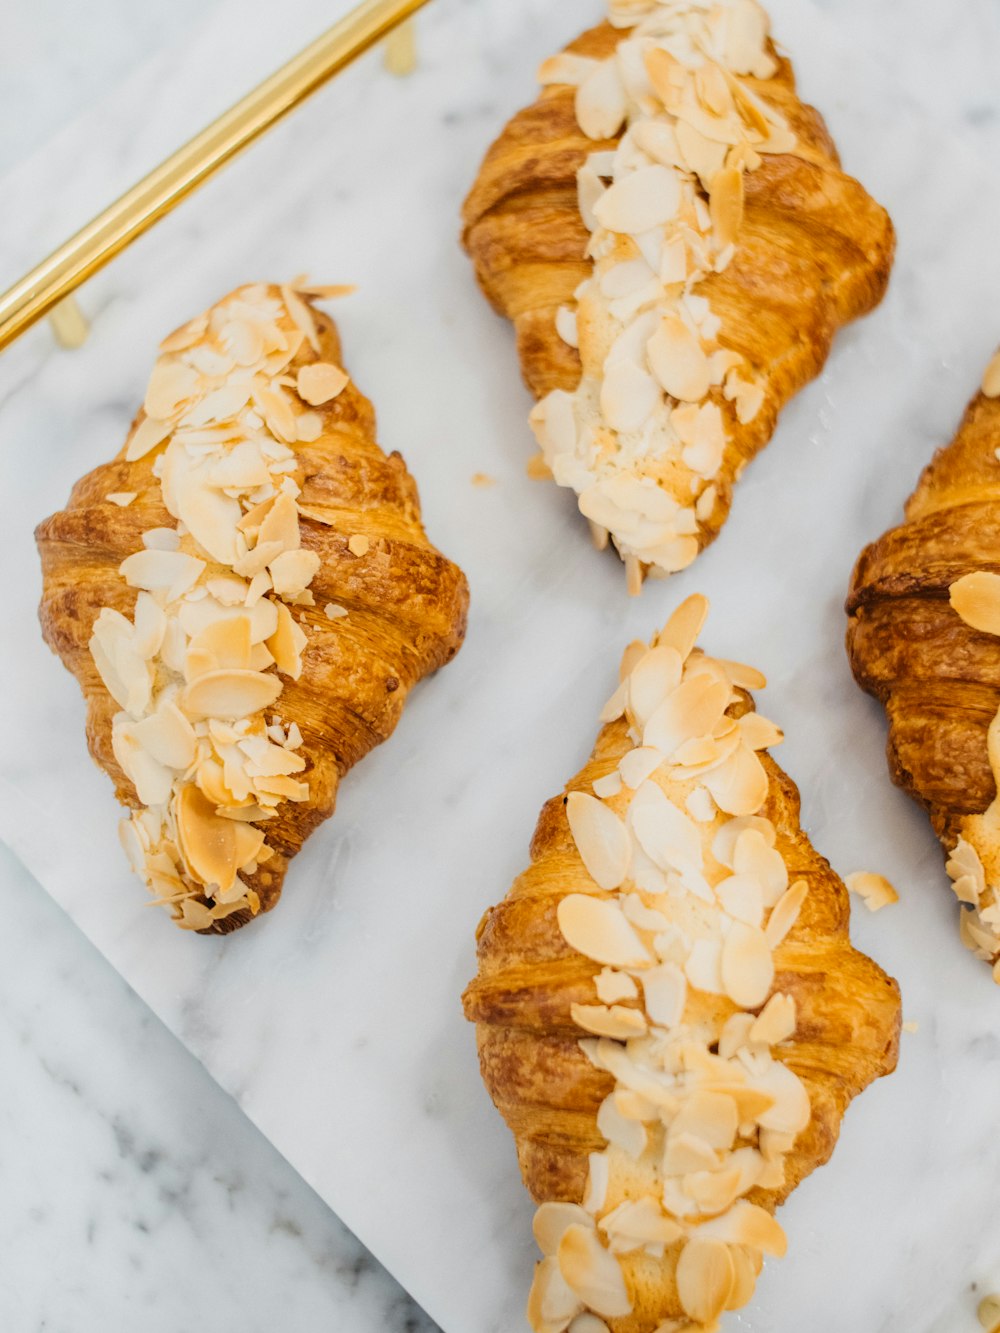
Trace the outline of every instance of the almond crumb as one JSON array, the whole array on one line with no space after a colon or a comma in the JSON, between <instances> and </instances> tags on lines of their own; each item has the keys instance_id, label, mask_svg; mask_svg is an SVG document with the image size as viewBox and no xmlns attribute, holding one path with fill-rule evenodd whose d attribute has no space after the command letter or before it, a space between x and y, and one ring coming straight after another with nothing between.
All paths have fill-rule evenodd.
<instances>
[{"instance_id":1,"label":"almond crumb","mask_svg":"<svg viewBox=\"0 0 1000 1333\"><path fill-rule=\"evenodd\" d=\"M324 608L325 615L332 620L339 619L345 617L349 614L347 608L335 603L327 603Z\"/></svg>"},{"instance_id":2,"label":"almond crumb","mask_svg":"<svg viewBox=\"0 0 1000 1333\"><path fill-rule=\"evenodd\" d=\"M361 535L352 535L348 541L348 547L352 554L359 557L364 556L368 551L370 546L369 537Z\"/></svg>"},{"instance_id":3,"label":"almond crumb","mask_svg":"<svg viewBox=\"0 0 1000 1333\"><path fill-rule=\"evenodd\" d=\"M892 884L884 877L876 873L863 871L845 876L845 883L851 892L861 897L869 911L876 912L886 906L898 902L899 896Z\"/></svg>"},{"instance_id":4,"label":"almond crumb","mask_svg":"<svg viewBox=\"0 0 1000 1333\"><path fill-rule=\"evenodd\" d=\"M137 497L138 492L113 492L107 494L105 498L108 502L112 503L120 507L126 507L132 503Z\"/></svg>"},{"instance_id":5,"label":"almond crumb","mask_svg":"<svg viewBox=\"0 0 1000 1333\"><path fill-rule=\"evenodd\" d=\"M903 1031L912 1034L916 1034L919 1030L919 1024L915 1021L904 1021L901 1026Z\"/></svg>"}]
</instances>

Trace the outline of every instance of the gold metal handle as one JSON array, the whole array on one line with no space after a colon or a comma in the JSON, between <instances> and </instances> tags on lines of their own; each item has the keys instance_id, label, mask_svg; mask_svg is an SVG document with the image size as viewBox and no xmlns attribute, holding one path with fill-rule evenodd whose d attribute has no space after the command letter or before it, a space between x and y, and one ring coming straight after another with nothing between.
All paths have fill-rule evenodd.
<instances>
[{"instance_id":1,"label":"gold metal handle","mask_svg":"<svg viewBox=\"0 0 1000 1333\"><path fill-rule=\"evenodd\" d=\"M425 0L366 0L146 176L0 297L0 350L143 233L222 166L328 80L429 1Z\"/></svg>"}]
</instances>

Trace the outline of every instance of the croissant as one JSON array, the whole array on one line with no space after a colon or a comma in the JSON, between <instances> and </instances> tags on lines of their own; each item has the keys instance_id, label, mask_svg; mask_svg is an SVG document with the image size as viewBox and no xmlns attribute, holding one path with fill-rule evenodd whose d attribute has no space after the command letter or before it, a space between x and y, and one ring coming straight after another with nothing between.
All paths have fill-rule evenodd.
<instances>
[{"instance_id":1,"label":"croissant","mask_svg":"<svg viewBox=\"0 0 1000 1333\"><path fill-rule=\"evenodd\" d=\"M755 712L749 691L766 683L753 668L711 658L695 647L708 603L696 595L681 605L652 644L630 644L591 758L562 793L545 804L531 846L531 865L478 926L478 975L464 993L465 1015L476 1024L482 1074L490 1094L515 1136L522 1175L538 1206L533 1229L541 1251L527 1310L534 1333L665 1333L717 1329L720 1316L749 1302L764 1254L781 1255L787 1243L773 1211L802 1179L830 1157L849 1100L895 1066L901 1017L897 984L850 944L848 892L800 828L798 790L764 750L783 738L778 728Z\"/></svg>"},{"instance_id":2,"label":"croissant","mask_svg":"<svg viewBox=\"0 0 1000 1333\"><path fill-rule=\"evenodd\" d=\"M524 379L538 401L531 419L542 453L532 471L573 489L599 548L612 542L625 562L630 591L639 592L644 577L682 570L717 536L729 512L735 479L772 435L780 408L822 369L837 329L876 306L885 292L894 252L894 232L888 216L842 169L821 115L798 100L791 66L769 40L767 16L755 0L609 0L609 18L542 65L540 99L514 117L488 152L463 210L463 237L480 286L496 310L514 322Z\"/></svg>"},{"instance_id":3,"label":"croissant","mask_svg":"<svg viewBox=\"0 0 1000 1333\"><path fill-rule=\"evenodd\" d=\"M947 870L961 905L960 930L965 945L993 966L994 979L1000 982L1000 809L997 798L1000 746L1000 512L997 483L1000 436L1000 352L984 375L982 390L971 402L954 441L937 452L905 506L905 521L862 551L853 573L848 600L847 648L856 681L885 706L889 725L887 754L892 779L925 807L947 855Z\"/></svg>"},{"instance_id":4,"label":"croissant","mask_svg":"<svg viewBox=\"0 0 1000 1333\"><path fill-rule=\"evenodd\" d=\"M340 778L366 753L392 733L412 685L455 655L464 636L469 592L462 572L430 545L422 527L416 487L399 455L378 449L373 408L343 370L336 326L311 301L350 289L244 285L165 339L140 411L118 456L78 481L66 509L41 522L36 533L44 576L40 615L44 638L78 680L87 703L87 745L130 813L121 823L121 838L135 870L181 928L226 933L276 905L289 860L316 826L333 812Z\"/></svg>"}]
</instances>

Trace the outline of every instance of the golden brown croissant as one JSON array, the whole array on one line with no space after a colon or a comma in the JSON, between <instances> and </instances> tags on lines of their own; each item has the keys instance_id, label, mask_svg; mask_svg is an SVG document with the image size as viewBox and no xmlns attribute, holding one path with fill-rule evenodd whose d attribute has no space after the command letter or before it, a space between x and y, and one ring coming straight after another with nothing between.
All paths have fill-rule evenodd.
<instances>
[{"instance_id":1,"label":"golden brown croissant","mask_svg":"<svg viewBox=\"0 0 1000 1333\"><path fill-rule=\"evenodd\" d=\"M984 376L983 390L970 404L954 441L937 452L905 507L905 521L863 551L855 568L848 599L848 650L854 675L862 688L883 702L889 722L888 755L891 777L925 808L948 856L947 870L962 904L961 935L967 946L994 966L994 978L1000 983L1000 811L996 801L1000 763L1000 473L1000 353Z\"/></svg>"},{"instance_id":2,"label":"golden brown croissant","mask_svg":"<svg viewBox=\"0 0 1000 1333\"><path fill-rule=\"evenodd\" d=\"M131 812L122 822L122 839L134 867L181 926L203 931L228 932L276 904L289 860L316 826L331 814L342 774L393 731L411 686L455 655L464 635L468 598L464 574L430 545L422 528L417 490L399 454L384 455L376 443L374 409L343 372L336 327L310 303L344 288L242 287L164 340L141 410L119 455L76 483L67 508L41 523L36 534L45 578L40 614L45 639L77 678L87 701L87 744Z\"/></svg>"},{"instance_id":3,"label":"golden brown croissant","mask_svg":"<svg viewBox=\"0 0 1000 1333\"><path fill-rule=\"evenodd\" d=\"M536 1333L626 1333L716 1329L722 1312L748 1303L765 1253L782 1254L786 1244L773 1210L806 1175L829 1159L849 1100L896 1064L900 1018L897 984L850 944L848 892L800 828L797 789L765 752L782 733L754 711L748 690L765 682L753 669L712 659L694 647L708 604L697 595L681 605L652 645L631 644L590 762L543 810L531 845L531 863L501 904L485 914L478 931L479 971L464 995L466 1017L475 1022L483 1079L516 1139L522 1176L538 1204L534 1234L545 1257L537 1268L527 1313Z\"/></svg>"},{"instance_id":4,"label":"golden brown croissant","mask_svg":"<svg viewBox=\"0 0 1000 1333\"><path fill-rule=\"evenodd\" d=\"M464 239L482 289L497 311L513 321L525 380L539 401L531 417L546 464L559 484L574 488L599 546L612 540L627 565L630 590L638 592L644 574L681 570L717 536L729 511L735 478L771 437L781 406L821 370L838 327L874 308L885 292L895 238L889 217L841 167L821 115L798 100L791 65L775 53L765 13L755 1L610 0L610 20L589 31L542 66L543 93L535 104L516 115L490 149L464 208Z\"/></svg>"}]
</instances>

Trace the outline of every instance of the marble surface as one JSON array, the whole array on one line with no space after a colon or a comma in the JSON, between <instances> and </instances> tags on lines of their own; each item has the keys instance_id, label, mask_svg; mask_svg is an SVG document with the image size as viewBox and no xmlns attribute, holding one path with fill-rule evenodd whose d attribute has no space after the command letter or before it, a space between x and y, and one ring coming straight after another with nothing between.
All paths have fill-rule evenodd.
<instances>
[{"instance_id":1,"label":"marble surface","mask_svg":"<svg viewBox=\"0 0 1000 1333\"><path fill-rule=\"evenodd\" d=\"M449 1332L515 1328L532 1255L510 1144L481 1090L456 998L472 967L471 928L519 867L537 807L582 758L621 641L652 628L682 594L700 586L716 603L708 640L716 650L758 662L773 680L763 705L790 733L781 759L803 787L805 826L843 872L863 866L888 872L904 893L899 909L855 921L854 938L900 977L917 1035L906 1039L900 1072L851 1110L834 1164L805 1185L785 1211L793 1252L765 1281L743 1328L945 1333L973 1327L973 1283L1000 1284L1000 1253L987 1184L995 1165L996 991L959 947L935 849L921 818L886 784L878 712L852 688L840 647L842 590L856 548L891 520L933 444L947 437L993 341L1000 187L975 159L998 160L1000 18L991 0L964 4L962 24L930 3L783 0L772 6L810 94L826 110L847 162L893 209L902 237L892 297L870 322L844 335L822 380L789 410L775 442L746 478L728 531L692 572L626 606L617 569L588 551L562 495L524 481L524 408L507 331L480 305L453 241L455 208L488 135L530 94L533 63L580 23L579 3L512 0L502 7L440 0L422 22L425 65L411 81L393 85L372 60L326 92L87 287L95 334L82 354L55 353L39 328L0 361L0 518L25 589L14 600L19 653L2 663L4 698L18 701L1 767L0 835L152 1009ZM307 268L326 279L359 279L363 293L339 312L350 364L380 407L382 443L403 449L421 483L430 534L469 570L475 602L469 642L455 666L418 693L396 737L350 778L337 815L297 863L279 914L225 944L180 938L148 912L118 857L108 785L86 763L75 686L37 644L31 618L37 587L29 530L91 463L115 448L147 372L155 336L237 281ZM0 1116L21 1151L4 1157L0 1185L0 1325L6 1329L220 1326L397 1330L422 1324L393 1284L6 852L0 867L9 912L0 971ZM98 102L92 70L65 85L67 126L41 150L9 158L3 193L20 204L0 217L0 279L9 278L325 22L332 7L303 0L238 24L246 6L204 5L183 43L163 39L150 57L124 59L125 24ZM73 796L55 829L48 804L54 782ZM500 478L490 492L469 487L475 470ZM47 56L44 3L31 34ZM816 1308L837 1274L837 1307Z\"/></svg>"}]
</instances>

